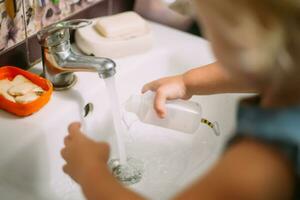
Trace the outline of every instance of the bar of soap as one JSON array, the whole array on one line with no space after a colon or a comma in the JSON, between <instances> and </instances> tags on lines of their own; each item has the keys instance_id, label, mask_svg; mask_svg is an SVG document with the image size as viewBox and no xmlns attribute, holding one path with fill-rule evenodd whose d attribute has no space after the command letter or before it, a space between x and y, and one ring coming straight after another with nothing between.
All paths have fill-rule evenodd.
<instances>
[{"instance_id":1,"label":"bar of soap","mask_svg":"<svg viewBox=\"0 0 300 200\"><path fill-rule=\"evenodd\" d=\"M0 95L1 95L6 99L10 101L15 103L16 102L13 96L10 95L6 92L0 90Z\"/></svg>"},{"instance_id":2,"label":"bar of soap","mask_svg":"<svg viewBox=\"0 0 300 200\"><path fill-rule=\"evenodd\" d=\"M106 17L102 17L97 20L95 24L95 28L99 33L105 37L113 38L118 37L129 36L127 35L134 36L144 34L147 29L147 25L145 21L141 16L134 12L130 11L129 12L125 12L120 14L115 15Z\"/></svg>"},{"instance_id":3,"label":"bar of soap","mask_svg":"<svg viewBox=\"0 0 300 200\"><path fill-rule=\"evenodd\" d=\"M28 103L35 100L44 93L44 90L40 87L21 75L18 75L11 81L7 79L0 80L0 95L1 95L8 100L12 102L23 103Z\"/></svg>"},{"instance_id":4,"label":"bar of soap","mask_svg":"<svg viewBox=\"0 0 300 200\"><path fill-rule=\"evenodd\" d=\"M0 91L5 92L7 92L9 88L11 88L13 86L12 82L7 79L2 79L4 80L0 80Z\"/></svg>"},{"instance_id":5,"label":"bar of soap","mask_svg":"<svg viewBox=\"0 0 300 200\"><path fill-rule=\"evenodd\" d=\"M25 77L21 75L19 75L15 76L15 77L12 81L13 86L14 85L17 85L22 83L31 82L31 81L26 78Z\"/></svg>"},{"instance_id":6,"label":"bar of soap","mask_svg":"<svg viewBox=\"0 0 300 200\"><path fill-rule=\"evenodd\" d=\"M32 91L36 93L38 95L42 95L44 92L44 90L40 87L31 82L30 80L25 77L21 75L17 75L13 80L12 83L14 87L15 88L10 90L13 90L9 92L11 92L11 95L15 96L24 95L24 94ZM22 88L22 91L18 91L21 90Z\"/></svg>"},{"instance_id":7,"label":"bar of soap","mask_svg":"<svg viewBox=\"0 0 300 200\"><path fill-rule=\"evenodd\" d=\"M12 82L7 79L2 79L4 80L0 80L0 95L1 95L5 98L10 101L15 102L15 101L14 97L8 94L8 90L13 86Z\"/></svg>"},{"instance_id":8,"label":"bar of soap","mask_svg":"<svg viewBox=\"0 0 300 200\"><path fill-rule=\"evenodd\" d=\"M34 89L35 85L34 84L29 82L24 82L26 83L20 83L22 84L15 85L8 90L8 93L13 96L21 96L26 94L30 92Z\"/></svg>"},{"instance_id":9,"label":"bar of soap","mask_svg":"<svg viewBox=\"0 0 300 200\"><path fill-rule=\"evenodd\" d=\"M27 103L28 103L33 101L37 99L38 98L40 97L35 93L33 92L29 92L31 93L27 93L24 95L15 97L15 101L18 103L24 103L22 104Z\"/></svg>"},{"instance_id":10,"label":"bar of soap","mask_svg":"<svg viewBox=\"0 0 300 200\"><path fill-rule=\"evenodd\" d=\"M45 92L41 87L35 85L32 91L36 94L40 96Z\"/></svg>"},{"instance_id":11,"label":"bar of soap","mask_svg":"<svg viewBox=\"0 0 300 200\"><path fill-rule=\"evenodd\" d=\"M110 37L105 37L96 30L95 25L102 17L93 20L93 24L76 30L75 37L77 47L83 52L88 55L92 54L98 57L106 57L114 59L143 53L151 49L153 42L153 34L149 25L147 21L145 21L146 25L146 28L143 33L139 34L133 32L128 35L124 35L112 38Z\"/></svg>"}]
</instances>

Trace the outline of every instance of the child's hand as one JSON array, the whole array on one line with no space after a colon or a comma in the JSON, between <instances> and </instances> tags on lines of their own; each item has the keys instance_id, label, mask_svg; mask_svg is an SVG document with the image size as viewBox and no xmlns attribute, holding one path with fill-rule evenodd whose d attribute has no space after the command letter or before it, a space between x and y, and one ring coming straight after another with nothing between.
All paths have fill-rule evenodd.
<instances>
[{"instance_id":1,"label":"child's hand","mask_svg":"<svg viewBox=\"0 0 300 200\"><path fill-rule=\"evenodd\" d=\"M180 75L176 76L168 77L153 81L143 86L142 93L144 93L149 90L156 92L154 103L154 108L156 111L159 117L164 118L166 114L165 104L166 100L183 99L187 99L191 98L192 95L188 93L184 80L183 75Z\"/></svg>"},{"instance_id":2,"label":"child's hand","mask_svg":"<svg viewBox=\"0 0 300 200\"><path fill-rule=\"evenodd\" d=\"M61 151L61 156L65 159L66 163L63 168L63 171L72 177L77 183L82 183L84 177L88 177L87 174L90 173L95 173L95 170L100 171L104 166L105 168L109 157L109 147L107 143L95 142L85 136L80 130L80 123L73 123L68 127L69 135L64 138L65 147Z\"/></svg>"}]
</instances>

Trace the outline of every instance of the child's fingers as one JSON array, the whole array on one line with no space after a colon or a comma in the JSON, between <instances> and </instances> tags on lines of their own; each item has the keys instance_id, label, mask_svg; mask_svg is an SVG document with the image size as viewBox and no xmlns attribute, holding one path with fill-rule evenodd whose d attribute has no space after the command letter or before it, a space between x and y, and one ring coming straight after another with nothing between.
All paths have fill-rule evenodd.
<instances>
[{"instance_id":1,"label":"child's fingers","mask_svg":"<svg viewBox=\"0 0 300 200\"><path fill-rule=\"evenodd\" d=\"M66 160L68 157L68 152L67 148L63 148L60 152L60 153L62 157L62 158Z\"/></svg>"},{"instance_id":2,"label":"child's fingers","mask_svg":"<svg viewBox=\"0 0 300 200\"><path fill-rule=\"evenodd\" d=\"M69 174L69 168L67 164L66 163L63 167L63 169L64 173Z\"/></svg>"},{"instance_id":3,"label":"child's fingers","mask_svg":"<svg viewBox=\"0 0 300 200\"><path fill-rule=\"evenodd\" d=\"M69 135L65 137L64 140L64 145L66 146L70 143L71 137L70 139L70 135Z\"/></svg>"},{"instance_id":4,"label":"child's fingers","mask_svg":"<svg viewBox=\"0 0 300 200\"><path fill-rule=\"evenodd\" d=\"M155 96L154 103L154 109L155 109L157 113L160 118L164 118L166 114L165 104L166 102L167 97L159 90L158 90Z\"/></svg>"},{"instance_id":5,"label":"child's fingers","mask_svg":"<svg viewBox=\"0 0 300 200\"><path fill-rule=\"evenodd\" d=\"M81 133L80 129L81 125L79 122L74 122L70 124L68 128L69 134L71 136L74 134Z\"/></svg>"},{"instance_id":6,"label":"child's fingers","mask_svg":"<svg viewBox=\"0 0 300 200\"><path fill-rule=\"evenodd\" d=\"M157 81L152 81L152 82L145 84L142 89L142 93L144 93L150 90L152 91L156 91L158 83L157 85Z\"/></svg>"},{"instance_id":7,"label":"child's fingers","mask_svg":"<svg viewBox=\"0 0 300 200\"><path fill-rule=\"evenodd\" d=\"M150 86L151 85L148 84L144 85L141 91L143 93L144 93L150 90Z\"/></svg>"}]
</instances>

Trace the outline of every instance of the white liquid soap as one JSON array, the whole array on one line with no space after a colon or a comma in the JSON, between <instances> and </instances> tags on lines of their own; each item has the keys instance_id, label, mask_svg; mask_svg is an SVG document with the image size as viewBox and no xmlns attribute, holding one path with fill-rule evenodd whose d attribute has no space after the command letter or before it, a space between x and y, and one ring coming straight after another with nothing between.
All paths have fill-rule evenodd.
<instances>
[{"instance_id":1,"label":"white liquid soap","mask_svg":"<svg viewBox=\"0 0 300 200\"><path fill-rule=\"evenodd\" d=\"M195 133L198 129L201 123L202 115L201 106L197 103L192 101L178 100L171 100L166 102L166 108L167 112L166 117L162 119L158 117L153 107L154 97L154 92L148 92L142 95L133 95L127 100L125 104L125 109L129 112L134 112L137 116L142 122L154 125L187 133Z\"/></svg>"}]
</instances>

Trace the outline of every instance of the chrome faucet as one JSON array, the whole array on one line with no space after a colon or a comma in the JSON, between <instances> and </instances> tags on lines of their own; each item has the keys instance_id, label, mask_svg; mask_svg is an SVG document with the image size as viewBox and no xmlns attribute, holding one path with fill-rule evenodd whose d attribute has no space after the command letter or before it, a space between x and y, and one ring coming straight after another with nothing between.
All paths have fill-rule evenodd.
<instances>
[{"instance_id":1,"label":"chrome faucet","mask_svg":"<svg viewBox=\"0 0 300 200\"><path fill-rule=\"evenodd\" d=\"M83 27L91 24L90 20L79 19L67 21L59 22L44 28L37 35L40 43L42 47L42 52L43 70L45 78L51 81L56 90L63 90L71 88L76 82L77 78L73 72L85 71L96 72L99 74L100 78L107 78L112 76L116 73L115 66L115 62L110 59L97 57L80 55L74 51L71 45L70 40L70 29L75 29Z\"/></svg>"}]
</instances>

